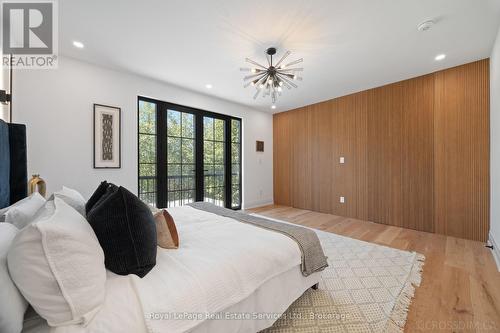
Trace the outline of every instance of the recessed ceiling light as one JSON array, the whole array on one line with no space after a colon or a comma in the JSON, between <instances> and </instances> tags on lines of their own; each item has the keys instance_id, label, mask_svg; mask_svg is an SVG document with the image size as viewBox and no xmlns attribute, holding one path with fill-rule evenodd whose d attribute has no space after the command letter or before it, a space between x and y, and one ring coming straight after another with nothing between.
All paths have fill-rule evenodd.
<instances>
[{"instance_id":1,"label":"recessed ceiling light","mask_svg":"<svg viewBox=\"0 0 500 333\"><path fill-rule=\"evenodd\" d=\"M212 87L212 84L207 84L204 86L208 89L212 89L213 85Z\"/></svg>"},{"instance_id":2,"label":"recessed ceiling light","mask_svg":"<svg viewBox=\"0 0 500 333\"><path fill-rule=\"evenodd\" d=\"M272 105L271 108L272 109L276 109L276 105Z\"/></svg>"},{"instance_id":3,"label":"recessed ceiling light","mask_svg":"<svg viewBox=\"0 0 500 333\"><path fill-rule=\"evenodd\" d=\"M444 54L440 54L436 56L435 59L436 61L440 61L445 59L446 57L446 55Z\"/></svg>"},{"instance_id":4,"label":"recessed ceiling light","mask_svg":"<svg viewBox=\"0 0 500 333\"><path fill-rule=\"evenodd\" d=\"M84 48L84 44L82 42L78 41L73 41L73 46L77 48L81 48L80 49Z\"/></svg>"}]
</instances>

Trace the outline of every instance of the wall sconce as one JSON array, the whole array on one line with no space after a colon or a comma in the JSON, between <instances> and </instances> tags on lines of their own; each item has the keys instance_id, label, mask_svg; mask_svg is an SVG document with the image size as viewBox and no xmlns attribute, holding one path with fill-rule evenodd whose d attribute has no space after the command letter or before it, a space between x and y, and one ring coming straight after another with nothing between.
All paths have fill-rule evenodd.
<instances>
[{"instance_id":1,"label":"wall sconce","mask_svg":"<svg viewBox=\"0 0 500 333\"><path fill-rule=\"evenodd\" d=\"M11 101L11 94L8 93L4 90L0 90L0 103L4 104L5 105L9 104Z\"/></svg>"},{"instance_id":2,"label":"wall sconce","mask_svg":"<svg viewBox=\"0 0 500 333\"><path fill-rule=\"evenodd\" d=\"M13 72L12 59L12 55L2 55L2 64L5 64L7 59L10 65L8 69L8 76L8 83L4 81L4 82L0 82L0 87L4 88L9 90L0 90L0 105L8 105L8 122L12 122L12 100ZM2 81L3 81L5 67L0 66ZM3 117L7 122L7 114L3 113ZM0 119L2 119L1 113L0 115Z\"/></svg>"}]
</instances>

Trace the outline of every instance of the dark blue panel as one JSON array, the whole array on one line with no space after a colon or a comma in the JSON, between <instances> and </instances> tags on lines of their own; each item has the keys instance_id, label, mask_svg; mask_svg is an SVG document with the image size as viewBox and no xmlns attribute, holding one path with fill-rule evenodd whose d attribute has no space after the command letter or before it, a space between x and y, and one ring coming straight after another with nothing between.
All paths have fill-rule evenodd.
<instances>
[{"instance_id":1,"label":"dark blue panel","mask_svg":"<svg viewBox=\"0 0 500 333\"><path fill-rule=\"evenodd\" d=\"M10 205L10 153L9 136L9 132L8 125L4 121L0 120L0 208L6 207Z\"/></svg>"},{"instance_id":2,"label":"dark blue panel","mask_svg":"<svg viewBox=\"0 0 500 333\"><path fill-rule=\"evenodd\" d=\"M10 155L10 205L26 197L27 195L27 159L26 136L26 126L21 124L15 124L9 123L9 133Z\"/></svg>"}]
</instances>

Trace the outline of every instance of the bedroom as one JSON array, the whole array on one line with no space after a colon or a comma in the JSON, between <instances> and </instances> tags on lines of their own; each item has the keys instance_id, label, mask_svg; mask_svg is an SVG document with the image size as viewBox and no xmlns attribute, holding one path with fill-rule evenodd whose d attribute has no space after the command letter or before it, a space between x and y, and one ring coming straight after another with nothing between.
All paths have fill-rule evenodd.
<instances>
[{"instance_id":1,"label":"bedroom","mask_svg":"<svg viewBox=\"0 0 500 333\"><path fill-rule=\"evenodd\" d=\"M491 0L277 1L65 1L2 1L2 68L0 80L0 280L0 332L390 332L500 332L500 212L498 208L500 172L500 2Z\"/></svg>"}]
</instances>

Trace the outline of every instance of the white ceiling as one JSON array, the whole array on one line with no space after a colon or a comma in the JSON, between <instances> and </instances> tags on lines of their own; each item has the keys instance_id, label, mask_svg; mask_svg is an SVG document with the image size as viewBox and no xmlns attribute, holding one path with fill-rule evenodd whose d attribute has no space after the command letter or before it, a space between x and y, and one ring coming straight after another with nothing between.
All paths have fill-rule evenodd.
<instances>
[{"instance_id":1,"label":"white ceiling","mask_svg":"<svg viewBox=\"0 0 500 333\"><path fill-rule=\"evenodd\" d=\"M246 105L269 112L277 112L306 105L480 59L489 57L500 21L500 1L492 0L256 0L249 1L235 0L105 0L59 0L60 16L60 50L61 54L116 69L131 72ZM286 50L292 51L291 60L303 57L304 79L296 90L285 90L278 101L276 110L270 110L270 98L253 100L254 88L243 88L243 74L238 68L247 66L243 60L247 57L265 63L265 49L270 46L278 46L278 56ZM431 18L438 23L428 32L417 32L417 24ZM72 47L72 40L82 41L86 46L82 50ZM436 62L433 57L443 52L448 56L443 62ZM213 85L213 89L204 88L209 83Z\"/></svg>"}]
</instances>

